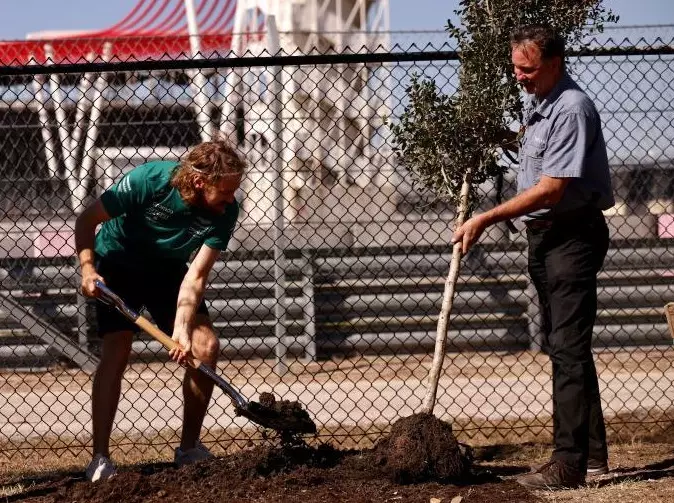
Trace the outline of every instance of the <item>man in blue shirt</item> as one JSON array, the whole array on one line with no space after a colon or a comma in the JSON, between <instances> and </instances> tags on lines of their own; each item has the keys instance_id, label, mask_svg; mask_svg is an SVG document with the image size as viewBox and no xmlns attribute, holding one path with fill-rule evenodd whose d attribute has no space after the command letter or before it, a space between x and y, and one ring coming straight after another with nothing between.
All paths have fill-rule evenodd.
<instances>
[{"instance_id":1,"label":"man in blue shirt","mask_svg":"<svg viewBox=\"0 0 674 503\"><path fill-rule=\"evenodd\" d=\"M592 335L597 309L597 274L603 263L609 244L608 230L602 211L614 205L606 149L599 115L593 103L565 71L564 40L548 27L540 25L528 25L515 30L511 36L512 60L517 81L532 98L519 148L518 194L512 199L468 220L454 232L453 242L461 242L465 254L489 225L520 216L526 225L529 248L529 271L538 293L543 325L543 347L552 360L554 449L551 460L517 480L523 485L535 488L576 487L584 483L586 473L599 474L608 472L606 437L596 371L591 350Z\"/></svg>"}]
</instances>

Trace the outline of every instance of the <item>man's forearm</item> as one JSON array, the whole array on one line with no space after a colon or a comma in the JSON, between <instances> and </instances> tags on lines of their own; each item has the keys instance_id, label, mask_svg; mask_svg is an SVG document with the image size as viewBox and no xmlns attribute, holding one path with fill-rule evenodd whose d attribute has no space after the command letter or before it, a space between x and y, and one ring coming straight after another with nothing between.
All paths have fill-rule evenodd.
<instances>
[{"instance_id":1,"label":"man's forearm","mask_svg":"<svg viewBox=\"0 0 674 503\"><path fill-rule=\"evenodd\" d=\"M509 200L482 214L488 225L491 225L503 221L517 218L532 212L542 209L551 207L559 201L561 194L556 191L552 191L545 187L540 184L528 189Z\"/></svg>"},{"instance_id":2,"label":"man's forearm","mask_svg":"<svg viewBox=\"0 0 674 503\"><path fill-rule=\"evenodd\" d=\"M191 277L188 272L181 285L178 297L175 325L184 327L188 332L191 328L193 319L199 304L201 302L205 289L205 281L200 278Z\"/></svg>"},{"instance_id":3,"label":"man's forearm","mask_svg":"<svg viewBox=\"0 0 674 503\"><path fill-rule=\"evenodd\" d=\"M83 276L88 273L95 271L94 258L94 254L93 249L89 248L87 249L83 249L79 254L80 268Z\"/></svg>"}]
</instances>

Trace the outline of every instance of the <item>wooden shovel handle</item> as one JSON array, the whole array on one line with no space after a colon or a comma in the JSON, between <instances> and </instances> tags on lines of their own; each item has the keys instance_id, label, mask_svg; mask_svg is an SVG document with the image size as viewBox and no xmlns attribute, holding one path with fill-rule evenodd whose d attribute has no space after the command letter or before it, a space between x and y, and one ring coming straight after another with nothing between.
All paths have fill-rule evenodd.
<instances>
[{"instance_id":1,"label":"wooden shovel handle","mask_svg":"<svg viewBox=\"0 0 674 503\"><path fill-rule=\"evenodd\" d=\"M160 329L127 305L124 301L102 282L97 280L96 285L98 292L98 298L103 302L118 310L124 316L138 326L170 351L178 347L180 345ZM207 376L228 395L239 412L247 410L248 406L247 400L230 384L221 377L210 367L191 355L187 353L186 358L188 365L201 372Z\"/></svg>"},{"instance_id":2,"label":"wooden shovel handle","mask_svg":"<svg viewBox=\"0 0 674 503\"><path fill-rule=\"evenodd\" d=\"M247 410L248 404L247 400L229 383L215 373L213 369L188 353L186 358L188 365L201 372L207 376L231 398L233 404L239 412L243 410ZM146 332L170 351L180 345L176 342L160 329L144 317L139 315L133 322Z\"/></svg>"},{"instance_id":3,"label":"wooden shovel handle","mask_svg":"<svg viewBox=\"0 0 674 503\"><path fill-rule=\"evenodd\" d=\"M179 344L175 341L159 328L143 316L138 316L134 323L160 343L169 351L178 348ZM186 356L187 363L193 368L198 369L202 364L202 362L188 353Z\"/></svg>"},{"instance_id":4,"label":"wooden shovel handle","mask_svg":"<svg viewBox=\"0 0 674 503\"><path fill-rule=\"evenodd\" d=\"M95 285L98 291L98 297L101 301L118 310L121 314L141 328L170 351L180 346L175 341L159 328L131 308L116 294L101 281L96 280ZM201 361L188 354L186 359L188 364L195 369L199 369L202 365Z\"/></svg>"}]
</instances>

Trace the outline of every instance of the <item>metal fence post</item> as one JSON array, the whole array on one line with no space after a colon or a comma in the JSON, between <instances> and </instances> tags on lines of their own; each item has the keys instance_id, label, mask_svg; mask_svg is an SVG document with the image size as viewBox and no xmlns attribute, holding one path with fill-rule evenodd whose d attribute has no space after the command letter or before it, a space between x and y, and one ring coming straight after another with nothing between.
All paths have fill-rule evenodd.
<instances>
[{"instance_id":1,"label":"metal fence post","mask_svg":"<svg viewBox=\"0 0 674 503\"><path fill-rule=\"evenodd\" d=\"M315 308L315 299L314 290L315 276L314 255L313 251L304 249L302 254L303 258L302 271L302 305L304 322L304 326L303 330L304 334L304 357L306 361L311 362L315 361L317 356L316 337Z\"/></svg>"},{"instance_id":2,"label":"metal fence post","mask_svg":"<svg viewBox=\"0 0 674 503\"><path fill-rule=\"evenodd\" d=\"M272 122L271 126L272 134L272 149L275 155L273 162L273 184L274 236L275 320L275 335L276 339L275 352L276 359L275 370L278 375L284 375L287 371L287 366L285 360L288 348L285 343L286 331L286 267L284 225L283 176L283 133L281 96L283 92L280 66L273 66L270 71L272 78L270 85L272 99L269 107L271 112ZM280 49L279 35L276 26L275 16L271 15L267 19L268 26L269 48L271 54L277 54Z\"/></svg>"},{"instance_id":3,"label":"metal fence post","mask_svg":"<svg viewBox=\"0 0 674 503\"><path fill-rule=\"evenodd\" d=\"M209 141L212 136L212 124L209 111L210 106L208 98L205 93L205 89L207 84L207 80L202 70L196 70L191 73L191 79L190 86L192 90L195 106L196 117L202 141ZM193 0L184 0L185 4L192 57L196 59L202 58L199 30Z\"/></svg>"}]
</instances>

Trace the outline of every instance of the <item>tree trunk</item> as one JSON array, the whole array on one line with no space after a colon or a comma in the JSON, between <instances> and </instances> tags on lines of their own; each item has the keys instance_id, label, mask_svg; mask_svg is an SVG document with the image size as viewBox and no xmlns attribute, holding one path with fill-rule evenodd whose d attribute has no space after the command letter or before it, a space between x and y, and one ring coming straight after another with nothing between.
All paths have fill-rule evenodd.
<instances>
[{"instance_id":1,"label":"tree trunk","mask_svg":"<svg viewBox=\"0 0 674 503\"><path fill-rule=\"evenodd\" d=\"M433 362L429 372L427 388L422 408L423 412L432 414L436 400L437 388L445 354L449 318L453 304L455 290L460 268L462 242L457 242L454 246L448 275L446 279L442 305L438 320ZM456 221L456 229L463 224L468 210L468 197L470 186L470 176L471 170L469 169L464 176Z\"/></svg>"}]
</instances>

